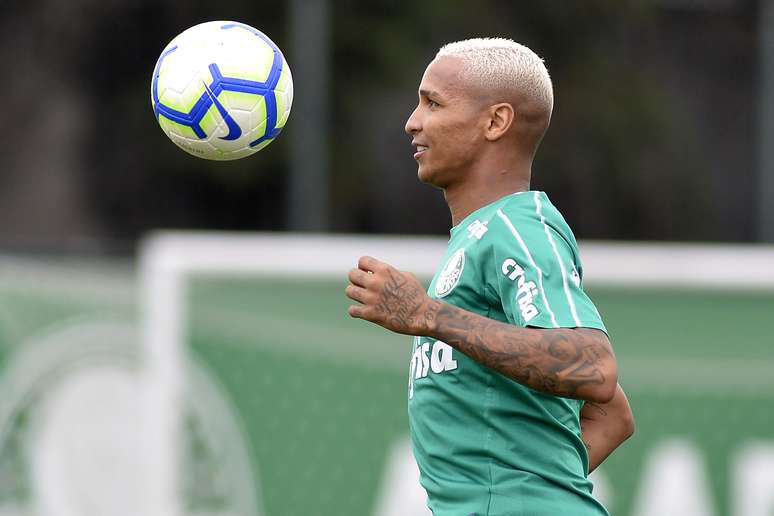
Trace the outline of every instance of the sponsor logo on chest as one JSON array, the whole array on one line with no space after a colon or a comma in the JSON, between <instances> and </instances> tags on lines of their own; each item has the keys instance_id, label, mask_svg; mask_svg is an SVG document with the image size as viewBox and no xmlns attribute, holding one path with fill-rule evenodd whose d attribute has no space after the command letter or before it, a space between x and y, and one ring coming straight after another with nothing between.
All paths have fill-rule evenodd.
<instances>
[{"instance_id":1,"label":"sponsor logo on chest","mask_svg":"<svg viewBox=\"0 0 774 516\"><path fill-rule=\"evenodd\" d=\"M422 343L420 337L414 337L414 351L411 358L409 376L409 399L413 399L414 389L414 381L427 377L430 373L439 374L457 369L458 365L453 356L453 348L449 345L441 341L432 342L428 341Z\"/></svg>"}]
</instances>

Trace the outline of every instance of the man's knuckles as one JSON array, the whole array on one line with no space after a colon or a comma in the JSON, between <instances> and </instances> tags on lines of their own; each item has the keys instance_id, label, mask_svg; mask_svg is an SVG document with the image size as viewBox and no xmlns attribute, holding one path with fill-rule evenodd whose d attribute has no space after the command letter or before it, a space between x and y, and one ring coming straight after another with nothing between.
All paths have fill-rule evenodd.
<instances>
[{"instance_id":1,"label":"man's knuckles","mask_svg":"<svg viewBox=\"0 0 774 516\"><path fill-rule=\"evenodd\" d=\"M367 271L371 271L375 272L383 270L385 264L374 258L370 256L362 256L358 261L358 267L362 270Z\"/></svg>"}]
</instances>

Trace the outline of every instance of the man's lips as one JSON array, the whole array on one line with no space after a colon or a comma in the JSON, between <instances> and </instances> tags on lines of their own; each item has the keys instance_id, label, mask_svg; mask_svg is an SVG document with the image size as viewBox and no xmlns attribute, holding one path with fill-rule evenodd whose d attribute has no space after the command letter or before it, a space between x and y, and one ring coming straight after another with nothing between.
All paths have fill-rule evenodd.
<instances>
[{"instance_id":1,"label":"man's lips","mask_svg":"<svg viewBox=\"0 0 774 516\"><path fill-rule=\"evenodd\" d=\"M423 155L428 149L428 147L424 145L420 144L414 144L416 148L416 150L414 154L414 158L417 159Z\"/></svg>"}]
</instances>

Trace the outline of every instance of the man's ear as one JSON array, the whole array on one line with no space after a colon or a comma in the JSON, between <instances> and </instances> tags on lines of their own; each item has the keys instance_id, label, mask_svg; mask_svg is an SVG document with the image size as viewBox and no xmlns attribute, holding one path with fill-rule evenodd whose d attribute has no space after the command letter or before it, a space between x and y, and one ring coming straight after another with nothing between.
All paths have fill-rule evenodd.
<instances>
[{"instance_id":1,"label":"man's ear","mask_svg":"<svg viewBox=\"0 0 774 516\"><path fill-rule=\"evenodd\" d=\"M500 103L490 106L488 112L489 116L488 125L485 136L488 141L495 141L502 137L510 128L514 122L515 114L513 106L509 103Z\"/></svg>"}]
</instances>

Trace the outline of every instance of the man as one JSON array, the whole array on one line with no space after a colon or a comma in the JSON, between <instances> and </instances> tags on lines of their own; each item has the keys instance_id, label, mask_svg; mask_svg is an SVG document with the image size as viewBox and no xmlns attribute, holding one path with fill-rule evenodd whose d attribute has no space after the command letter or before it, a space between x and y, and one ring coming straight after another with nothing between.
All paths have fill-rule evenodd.
<instances>
[{"instance_id":1,"label":"man","mask_svg":"<svg viewBox=\"0 0 774 516\"><path fill-rule=\"evenodd\" d=\"M507 39L473 39L445 45L426 69L419 88L419 102L404 128L412 137L420 180L443 190L453 221L448 251L427 293L415 278L371 257L362 257L350 274L346 295L359 303L349 307L349 315L373 322L393 331L415 336L409 383L409 414L412 443L431 510L437 515L606 515L606 511L592 496L587 474L634 431L627 399L617 384L616 361L601 318L582 288L582 270L574 234L543 192L529 191L533 157L550 121L553 104L552 83L541 59L527 48Z\"/></svg>"}]
</instances>

